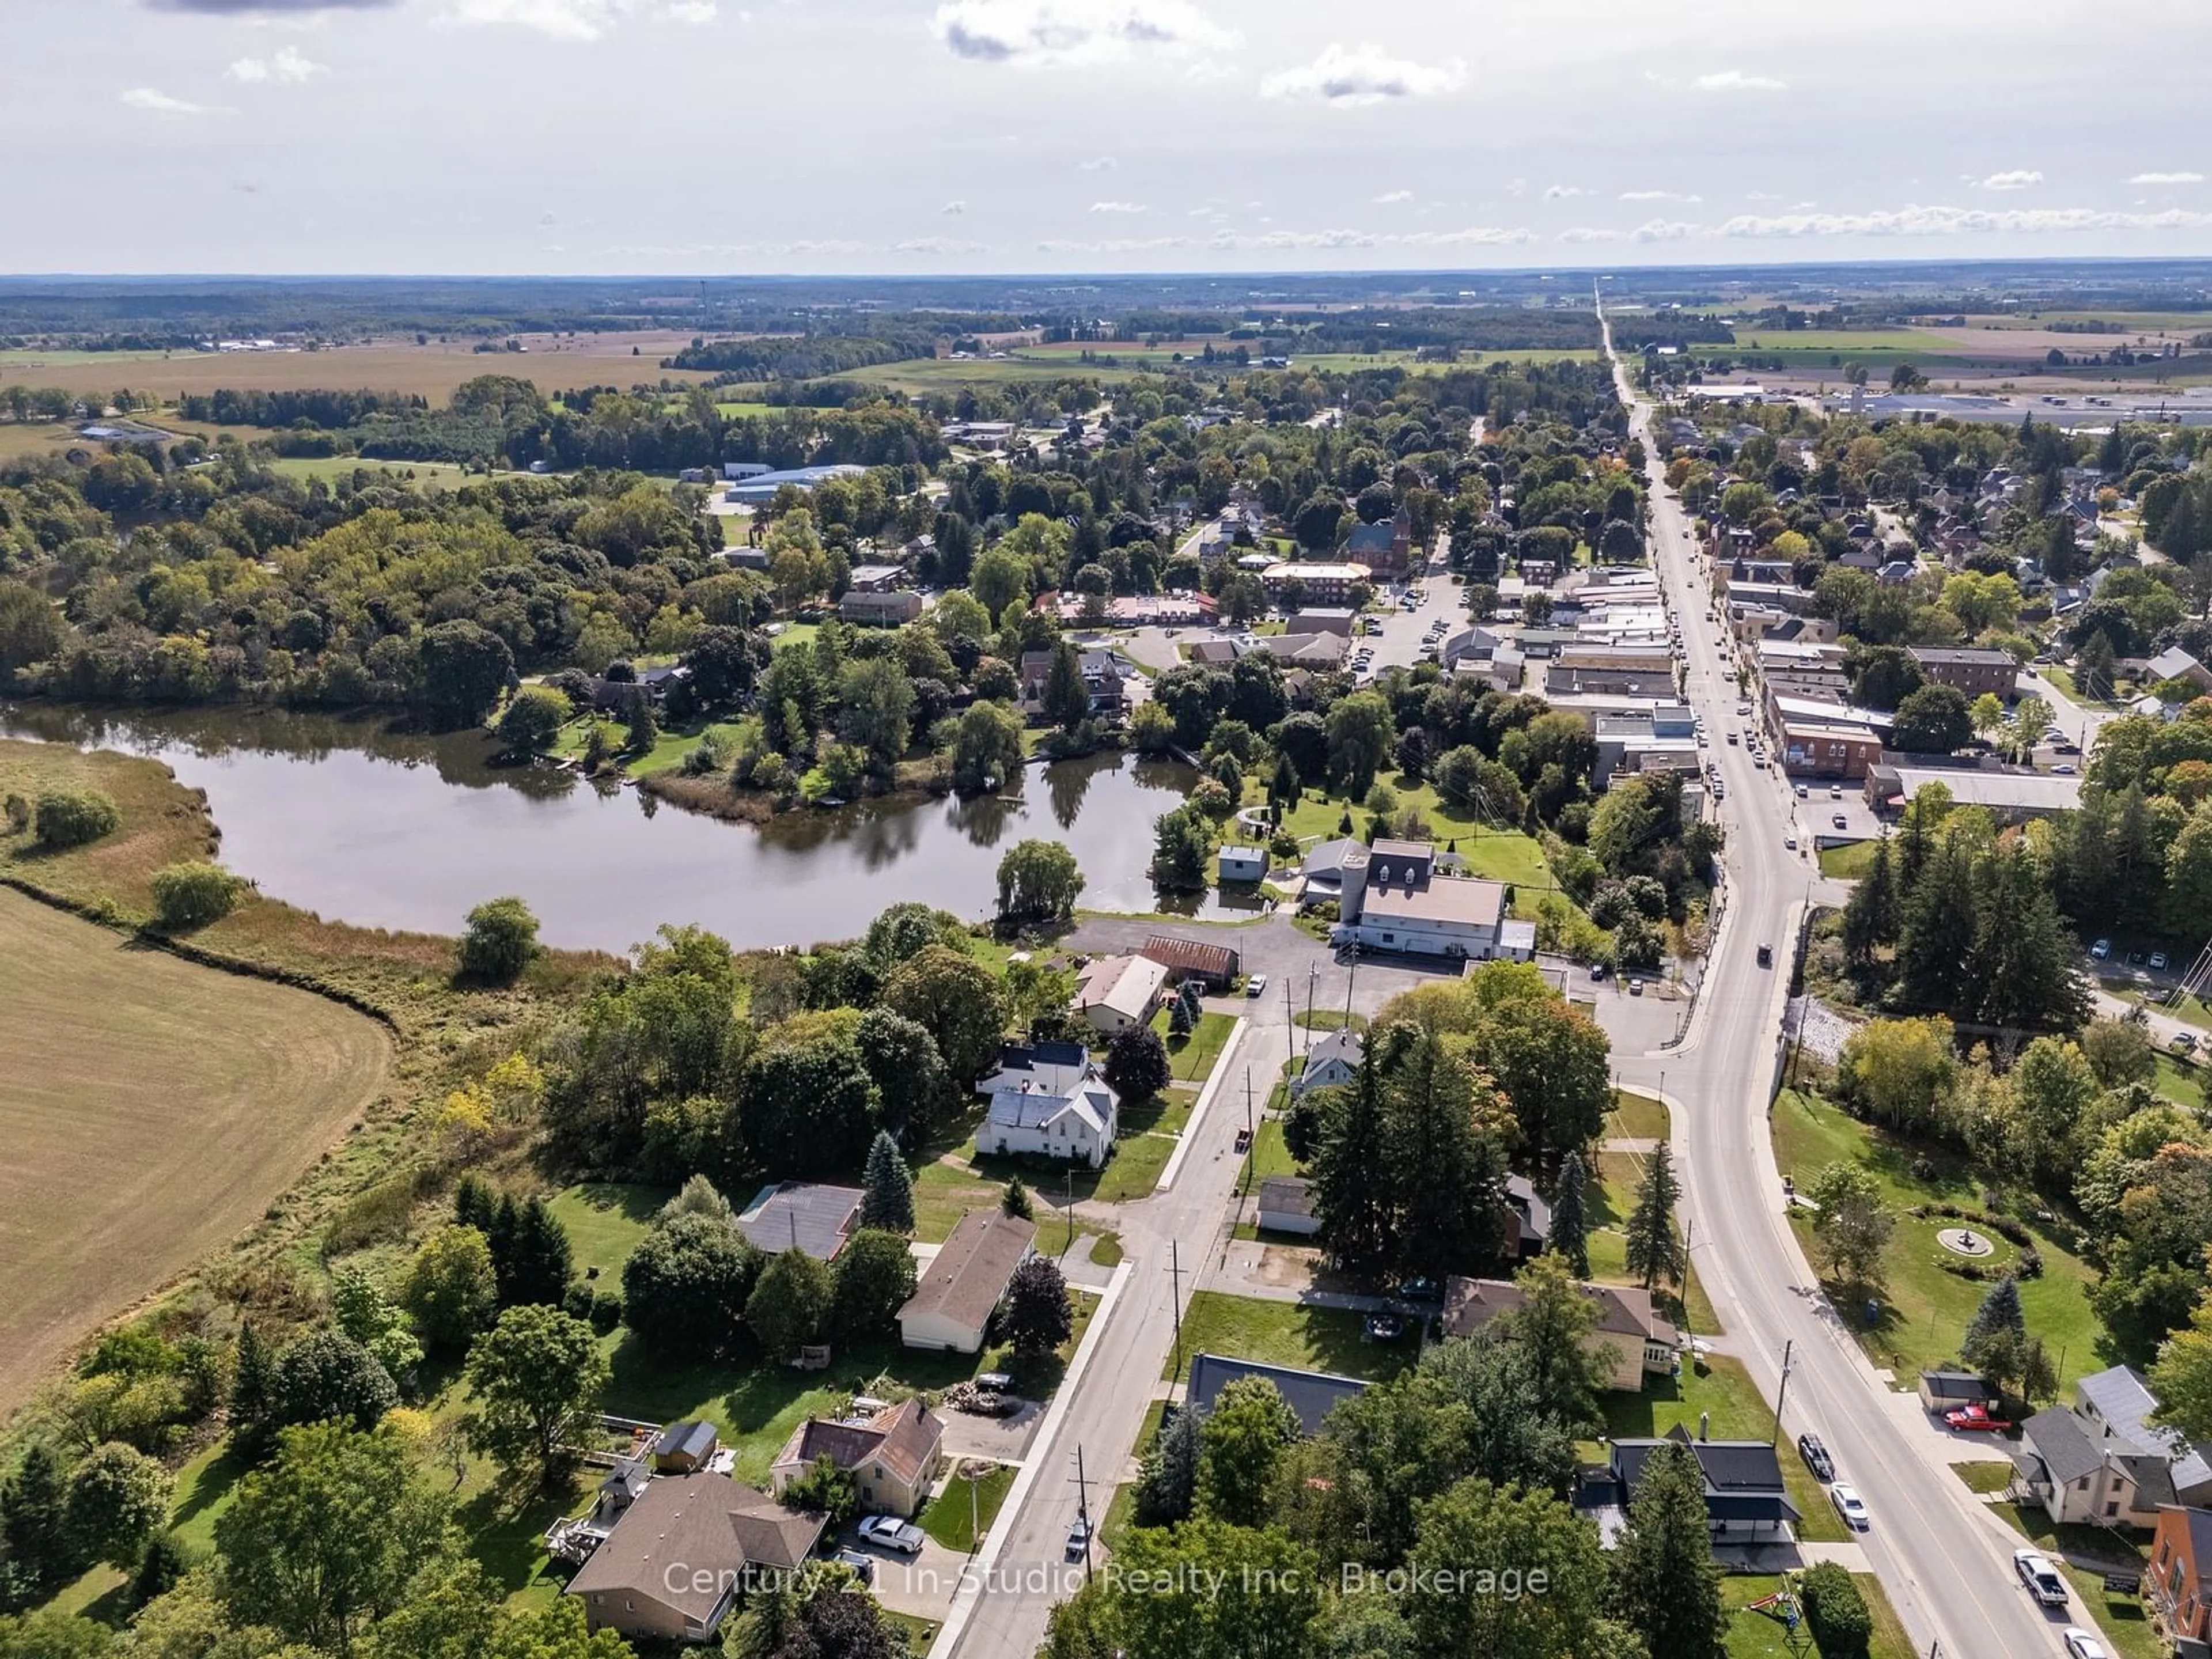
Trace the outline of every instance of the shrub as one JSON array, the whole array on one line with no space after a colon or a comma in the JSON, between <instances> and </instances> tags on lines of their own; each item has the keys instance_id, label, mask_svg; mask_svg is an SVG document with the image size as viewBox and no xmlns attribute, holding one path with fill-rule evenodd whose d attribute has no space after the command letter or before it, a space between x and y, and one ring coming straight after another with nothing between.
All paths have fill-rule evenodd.
<instances>
[{"instance_id":1,"label":"shrub","mask_svg":"<svg viewBox=\"0 0 2212 1659\"><path fill-rule=\"evenodd\" d=\"M35 805L36 839L40 845L55 850L88 844L112 832L121 824L121 813L112 798L99 790L69 791L55 789L40 793Z\"/></svg>"},{"instance_id":2,"label":"shrub","mask_svg":"<svg viewBox=\"0 0 2212 1659\"><path fill-rule=\"evenodd\" d=\"M1823 1659L1864 1659L1872 1635L1872 1619L1862 1594L1849 1571L1838 1564L1826 1561L1808 1570L1799 1580L1805 1616Z\"/></svg>"},{"instance_id":3,"label":"shrub","mask_svg":"<svg viewBox=\"0 0 2212 1659\"><path fill-rule=\"evenodd\" d=\"M204 927L227 915L237 904L245 884L238 878L214 865L199 861L187 861L167 866L155 874L151 883L158 925L165 931L179 932Z\"/></svg>"}]
</instances>

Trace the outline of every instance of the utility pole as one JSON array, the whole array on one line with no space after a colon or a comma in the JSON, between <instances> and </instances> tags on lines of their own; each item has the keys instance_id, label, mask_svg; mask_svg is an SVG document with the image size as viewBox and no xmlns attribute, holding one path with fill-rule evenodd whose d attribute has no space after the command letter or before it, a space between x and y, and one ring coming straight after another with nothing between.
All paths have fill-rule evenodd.
<instances>
[{"instance_id":1,"label":"utility pole","mask_svg":"<svg viewBox=\"0 0 2212 1659\"><path fill-rule=\"evenodd\" d=\"M1255 1133L1251 1076L1248 1066L1244 1073L1247 1129L1246 1138L1248 1156L1245 1162L1245 1190L1249 1190L1249 1174L1253 1161L1250 1156Z\"/></svg>"},{"instance_id":2,"label":"utility pole","mask_svg":"<svg viewBox=\"0 0 2212 1659\"><path fill-rule=\"evenodd\" d=\"M1306 1054L1310 1056L1313 1042L1313 1019L1314 1000L1318 975L1317 963L1309 963L1309 993L1308 1018L1305 1039Z\"/></svg>"},{"instance_id":3,"label":"utility pole","mask_svg":"<svg viewBox=\"0 0 2212 1659\"><path fill-rule=\"evenodd\" d=\"M1171 1237L1171 1313L1173 1322L1174 1373L1179 1376L1182 1370L1181 1363L1179 1241Z\"/></svg>"},{"instance_id":4,"label":"utility pole","mask_svg":"<svg viewBox=\"0 0 2212 1659\"><path fill-rule=\"evenodd\" d=\"M1770 1446L1778 1446L1783 1409L1786 1399L1787 1389L1792 1370L1792 1353L1794 1347L1794 1339L1786 1341L1775 1413L1774 1432Z\"/></svg>"},{"instance_id":5,"label":"utility pole","mask_svg":"<svg viewBox=\"0 0 2212 1659\"><path fill-rule=\"evenodd\" d=\"M1073 1233L1073 1194L1072 1190L1073 1163L1064 1172L1065 1188L1064 1201L1064 1214L1066 1221L1066 1235L1064 1249L1072 1248Z\"/></svg>"},{"instance_id":6,"label":"utility pole","mask_svg":"<svg viewBox=\"0 0 2212 1659\"><path fill-rule=\"evenodd\" d=\"M1357 967L1359 956L1359 946L1356 940L1350 947L1351 955L1350 976L1348 980L1345 1015L1345 1025L1349 1028L1352 1018L1353 998L1356 987Z\"/></svg>"},{"instance_id":7,"label":"utility pole","mask_svg":"<svg viewBox=\"0 0 2212 1659\"><path fill-rule=\"evenodd\" d=\"M1079 1499L1079 1516L1084 1527L1084 1553L1086 1583L1093 1578L1092 1528L1090 1524L1087 1503L1087 1488L1082 1445L1079 1442L1075 1452L1078 1470Z\"/></svg>"}]
</instances>

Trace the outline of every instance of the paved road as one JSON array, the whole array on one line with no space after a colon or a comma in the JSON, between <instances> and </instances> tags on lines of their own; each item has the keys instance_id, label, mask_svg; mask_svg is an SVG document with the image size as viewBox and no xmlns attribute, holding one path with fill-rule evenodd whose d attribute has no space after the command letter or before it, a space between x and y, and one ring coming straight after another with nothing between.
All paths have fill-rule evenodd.
<instances>
[{"instance_id":1,"label":"paved road","mask_svg":"<svg viewBox=\"0 0 2212 1659\"><path fill-rule=\"evenodd\" d=\"M1870 1508L1873 1526L1861 1546L1923 1654L1935 1640L1951 1659L2017 1659L2061 1653L2061 1620L2047 1618L2027 1600L2009 1567L2016 1539L1942 1466L1943 1435L1899 1404L1825 1304L1786 1219L1765 1118L1777 1067L1790 940L1814 877L1807 860L1782 847L1790 799L1735 746L1716 749L1725 781L1727 914L1685 1043L1661 1054L1620 1057L1623 1081L1650 1087L1665 1073L1698 1271L1727 1333L1727 1347L1740 1354L1770 1400L1777 1394L1785 1341L1795 1347L1783 1427L1786 1436L1817 1429ZM1735 723L1735 688L1704 617L1685 514L1661 483L1661 451L1650 434L1650 406L1636 398L1624 371L1620 380L1648 454L1656 557L1672 604L1685 618L1687 693L1716 732ZM1756 946L1771 945L1776 967L1758 967Z\"/></svg>"}]
</instances>

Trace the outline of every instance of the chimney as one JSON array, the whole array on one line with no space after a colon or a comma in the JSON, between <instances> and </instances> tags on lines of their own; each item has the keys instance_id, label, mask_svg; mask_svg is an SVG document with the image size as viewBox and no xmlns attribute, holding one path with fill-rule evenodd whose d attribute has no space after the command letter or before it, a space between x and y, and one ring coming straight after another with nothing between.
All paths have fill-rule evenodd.
<instances>
[{"instance_id":1,"label":"chimney","mask_svg":"<svg viewBox=\"0 0 2212 1659\"><path fill-rule=\"evenodd\" d=\"M1709 1412L1701 1411L1700 1415L1698 1438L1701 1443L1709 1440L1709 1426L1710 1416Z\"/></svg>"}]
</instances>

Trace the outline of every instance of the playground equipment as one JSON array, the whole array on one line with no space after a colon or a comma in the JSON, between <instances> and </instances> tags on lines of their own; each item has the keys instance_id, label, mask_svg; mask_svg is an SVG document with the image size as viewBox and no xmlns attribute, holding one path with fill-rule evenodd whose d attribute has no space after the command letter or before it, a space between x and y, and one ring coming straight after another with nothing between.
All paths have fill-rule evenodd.
<instances>
[{"instance_id":1,"label":"playground equipment","mask_svg":"<svg viewBox=\"0 0 2212 1659\"><path fill-rule=\"evenodd\" d=\"M1762 1613L1784 1626L1786 1648L1794 1656L1807 1654L1813 1650L1809 1632L1805 1629L1802 1599L1797 1589L1797 1574L1793 1571L1784 1573L1781 1585L1775 1592L1746 1604L1746 1611Z\"/></svg>"}]
</instances>

